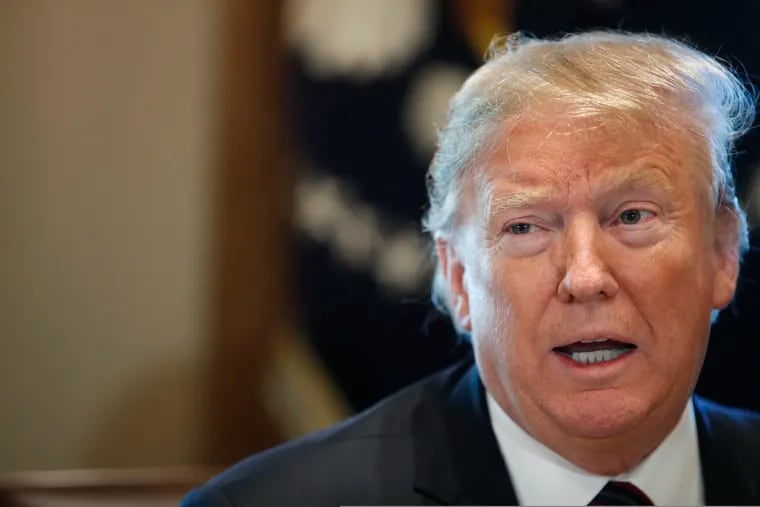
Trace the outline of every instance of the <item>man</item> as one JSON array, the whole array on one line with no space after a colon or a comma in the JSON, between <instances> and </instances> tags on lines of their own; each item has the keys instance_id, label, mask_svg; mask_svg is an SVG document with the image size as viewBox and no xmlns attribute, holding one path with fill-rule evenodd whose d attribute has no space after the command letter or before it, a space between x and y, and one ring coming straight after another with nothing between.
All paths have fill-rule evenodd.
<instances>
[{"instance_id":1,"label":"man","mask_svg":"<svg viewBox=\"0 0 760 507\"><path fill-rule=\"evenodd\" d=\"M707 346L712 312L726 306L733 298L741 254L747 245L746 221L736 199L729 161L734 140L751 124L754 104L738 80L714 59L680 43L656 36L595 32L549 41L511 38L465 84L453 99L428 178L430 205L425 224L433 237L438 265L433 295L449 312L456 327L472 341L474 358L421 382L336 427L245 460L187 497L185 505L384 505L459 504L479 505L696 504L760 504L760 416L726 408L692 396Z\"/></svg>"}]
</instances>

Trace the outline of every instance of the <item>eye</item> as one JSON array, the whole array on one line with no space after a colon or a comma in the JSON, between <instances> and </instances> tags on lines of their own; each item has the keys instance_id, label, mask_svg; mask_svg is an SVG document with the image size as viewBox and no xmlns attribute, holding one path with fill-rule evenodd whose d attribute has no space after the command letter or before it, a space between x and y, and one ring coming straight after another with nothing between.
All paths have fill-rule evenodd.
<instances>
[{"instance_id":1,"label":"eye","mask_svg":"<svg viewBox=\"0 0 760 507\"><path fill-rule=\"evenodd\" d=\"M532 224L523 222L519 222L508 225L508 232L512 234L518 235L522 235L527 234L531 232L534 226Z\"/></svg>"},{"instance_id":2,"label":"eye","mask_svg":"<svg viewBox=\"0 0 760 507\"><path fill-rule=\"evenodd\" d=\"M624 225L635 225L640 223L654 216L654 214L650 211L639 209L628 209L620 213L619 218L620 223Z\"/></svg>"}]
</instances>

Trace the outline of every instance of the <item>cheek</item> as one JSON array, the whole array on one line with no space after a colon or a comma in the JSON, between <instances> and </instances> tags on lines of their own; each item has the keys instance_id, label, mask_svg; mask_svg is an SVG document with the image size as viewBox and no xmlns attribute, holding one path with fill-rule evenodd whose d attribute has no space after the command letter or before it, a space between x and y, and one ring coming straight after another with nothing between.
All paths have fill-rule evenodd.
<instances>
[{"instance_id":1,"label":"cheek","mask_svg":"<svg viewBox=\"0 0 760 507\"><path fill-rule=\"evenodd\" d=\"M629 252L627 264L618 270L618 276L623 287L652 334L653 359L659 363L663 371L675 372L683 368L691 369L694 362L699 362L704 353L709 326L712 288L711 280L701 245L691 245L687 244L670 244L633 255Z\"/></svg>"},{"instance_id":2,"label":"cheek","mask_svg":"<svg viewBox=\"0 0 760 507\"><path fill-rule=\"evenodd\" d=\"M473 337L488 341L493 348L492 352L502 358L502 362L509 362L514 358L519 358L515 363L524 364L534 364L536 355L531 351L541 345L537 337L542 317L556 289L545 275L545 263L528 259L501 261L497 258L492 260L478 276L481 283L473 284L473 289L479 285L482 289L472 291L471 310L473 322Z\"/></svg>"},{"instance_id":3,"label":"cheek","mask_svg":"<svg viewBox=\"0 0 760 507\"><path fill-rule=\"evenodd\" d=\"M487 342L501 349L507 344L505 338L507 328L511 327L510 323L513 312L511 304L513 300L510 296L509 284L503 281L498 269L489 264L481 266L475 270L471 270L468 279L468 292L473 338L482 343Z\"/></svg>"},{"instance_id":4,"label":"cheek","mask_svg":"<svg viewBox=\"0 0 760 507\"><path fill-rule=\"evenodd\" d=\"M629 251L619 257L624 261L619 263L620 278L624 279L632 297L636 297L655 314L671 315L677 308L685 306L697 311L704 305L709 303L712 293L711 267L708 256L703 246L697 242L686 242L673 239L648 249L637 251ZM686 315L680 315L676 312L675 323L695 312L691 311Z\"/></svg>"}]
</instances>

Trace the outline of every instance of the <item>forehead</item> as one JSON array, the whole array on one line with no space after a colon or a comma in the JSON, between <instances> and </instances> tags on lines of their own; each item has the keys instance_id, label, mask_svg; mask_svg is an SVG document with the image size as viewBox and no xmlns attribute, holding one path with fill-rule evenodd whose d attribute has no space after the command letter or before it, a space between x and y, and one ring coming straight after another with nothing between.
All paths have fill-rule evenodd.
<instances>
[{"instance_id":1,"label":"forehead","mask_svg":"<svg viewBox=\"0 0 760 507\"><path fill-rule=\"evenodd\" d=\"M658 184L676 187L698 183L698 187L708 183L709 175L706 152L700 143L681 132L653 128L647 129L618 122L603 123L596 121L571 121L553 119L538 121L525 121L501 129L495 149L483 164L479 183L491 188L495 184L508 187L531 186L551 187L555 192L565 190L569 192L580 189L619 184L623 179L631 185Z\"/></svg>"}]
</instances>

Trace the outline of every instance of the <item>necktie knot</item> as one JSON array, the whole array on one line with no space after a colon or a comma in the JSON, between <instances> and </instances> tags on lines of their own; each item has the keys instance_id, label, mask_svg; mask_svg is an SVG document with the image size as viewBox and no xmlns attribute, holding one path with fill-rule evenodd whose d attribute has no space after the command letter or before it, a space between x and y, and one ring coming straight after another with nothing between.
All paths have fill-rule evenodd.
<instances>
[{"instance_id":1,"label":"necktie knot","mask_svg":"<svg viewBox=\"0 0 760 507\"><path fill-rule=\"evenodd\" d=\"M654 505L651 499L637 487L630 482L614 481L609 481L605 486L588 505L605 505L609 506L622 505Z\"/></svg>"}]
</instances>

